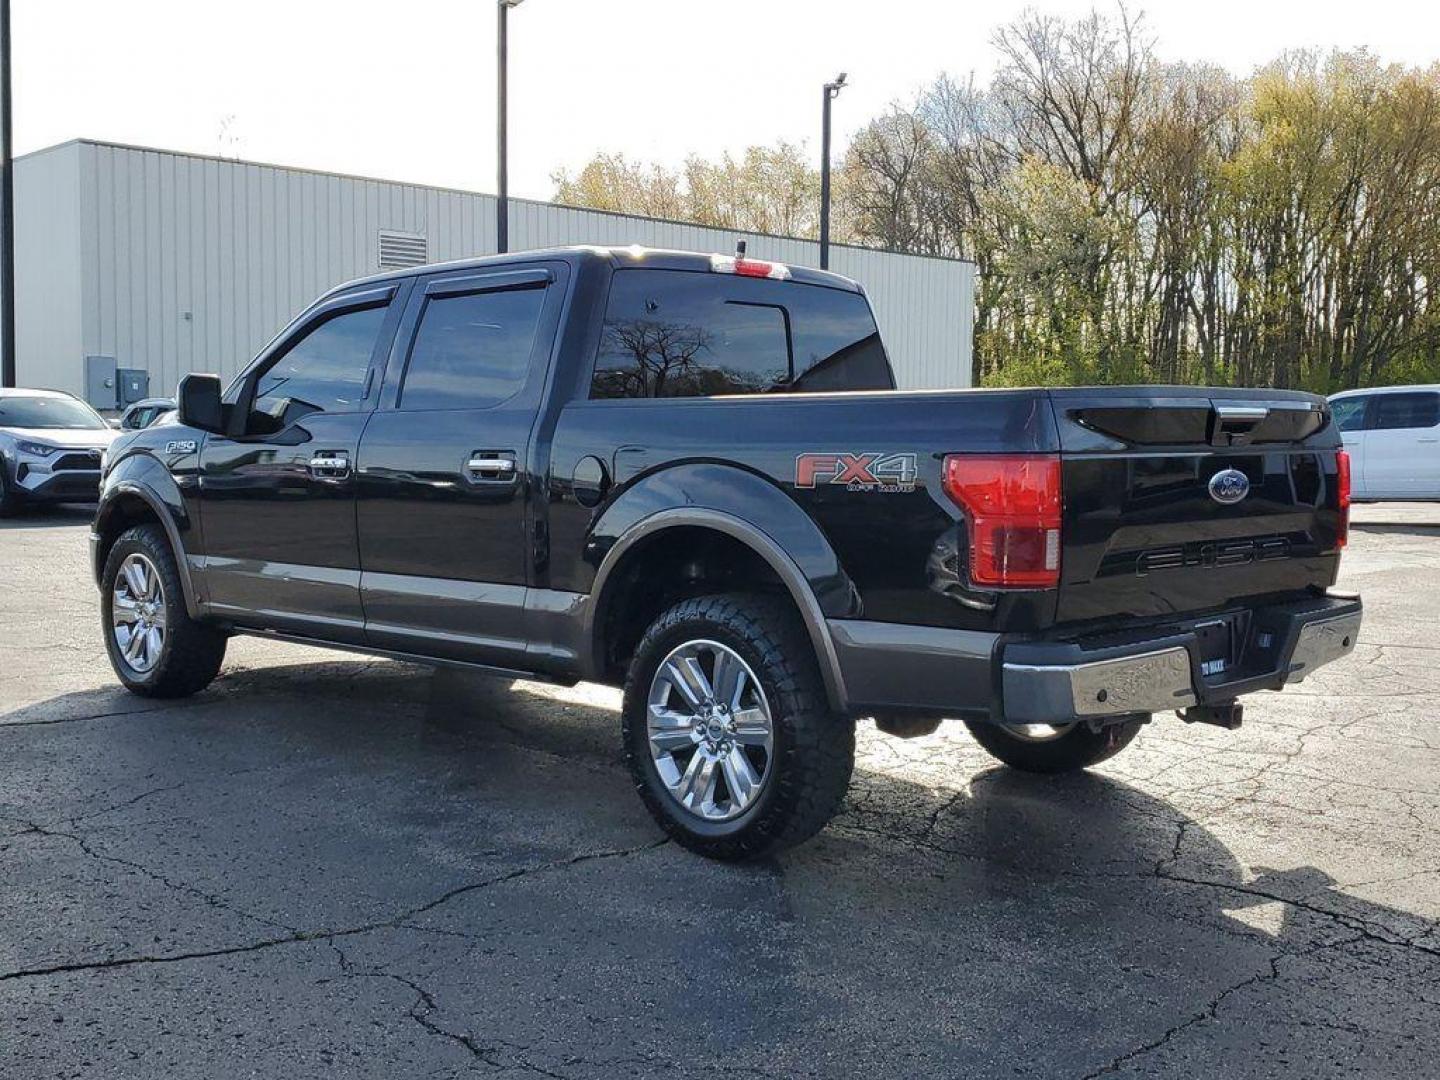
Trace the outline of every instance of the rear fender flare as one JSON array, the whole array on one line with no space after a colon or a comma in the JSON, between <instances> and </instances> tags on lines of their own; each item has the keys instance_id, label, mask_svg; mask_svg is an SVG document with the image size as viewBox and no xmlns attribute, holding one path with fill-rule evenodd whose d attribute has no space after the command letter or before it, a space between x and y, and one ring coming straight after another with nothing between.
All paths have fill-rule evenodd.
<instances>
[{"instance_id":1,"label":"rear fender flare","mask_svg":"<svg viewBox=\"0 0 1440 1080\"><path fill-rule=\"evenodd\" d=\"M666 529L685 526L709 528L740 541L764 559L785 586L801 616L821 670L831 707L844 712L848 700L838 658L826 620L859 615L859 597L827 539L805 512L772 483L742 469L714 464L697 464L661 470L631 485L597 520L590 533L586 556L596 568L583 630L591 673L602 670L598 613L604 609L609 578L636 544Z\"/></svg>"}]
</instances>

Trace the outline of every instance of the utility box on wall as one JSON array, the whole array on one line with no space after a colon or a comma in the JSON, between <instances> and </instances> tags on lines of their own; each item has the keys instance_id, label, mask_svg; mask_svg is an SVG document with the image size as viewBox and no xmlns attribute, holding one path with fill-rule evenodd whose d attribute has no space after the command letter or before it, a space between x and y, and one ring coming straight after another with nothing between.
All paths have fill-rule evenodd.
<instances>
[{"instance_id":1,"label":"utility box on wall","mask_svg":"<svg viewBox=\"0 0 1440 1080\"><path fill-rule=\"evenodd\" d=\"M115 356L87 355L85 359L85 396L88 403L97 410L114 410L119 400L117 382L118 371Z\"/></svg>"},{"instance_id":2,"label":"utility box on wall","mask_svg":"<svg viewBox=\"0 0 1440 1080\"><path fill-rule=\"evenodd\" d=\"M117 370L118 384L118 406L122 408L149 397L149 372L143 369L121 368Z\"/></svg>"}]
</instances>

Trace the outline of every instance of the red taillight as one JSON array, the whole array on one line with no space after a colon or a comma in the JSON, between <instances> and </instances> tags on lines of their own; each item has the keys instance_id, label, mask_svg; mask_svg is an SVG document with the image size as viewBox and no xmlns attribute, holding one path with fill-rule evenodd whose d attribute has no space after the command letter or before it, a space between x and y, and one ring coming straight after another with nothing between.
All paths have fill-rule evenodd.
<instances>
[{"instance_id":1,"label":"red taillight","mask_svg":"<svg viewBox=\"0 0 1440 1080\"><path fill-rule=\"evenodd\" d=\"M1061 462L1057 455L951 455L944 460L943 485L948 495L965 511L969 527L969 578L976 585L1002 587L1045 588L1058 586L1060 571L1061 488Z\"/></svg>"},{"instance_id":2,"label":"red taillight","mask_svg":"<svg viewBox=\"0 0 1440 1080\"><path fill-rule=\"evenodd\" d=\"M1351 475L1350 458L1346 449L1337 450L1336 466L1339 518L1337 538L1337 546L1342 548L1347 545L1351 498Z\"/></svg>"}]
</instances>

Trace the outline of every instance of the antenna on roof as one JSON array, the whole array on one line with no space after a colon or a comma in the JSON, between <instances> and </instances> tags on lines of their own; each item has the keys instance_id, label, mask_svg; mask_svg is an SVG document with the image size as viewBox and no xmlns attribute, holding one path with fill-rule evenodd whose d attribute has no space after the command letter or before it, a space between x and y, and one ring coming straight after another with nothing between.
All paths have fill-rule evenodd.
<instances>
[{"instance_id":1,"label":"antenna on roof","mask_svg":"<svg viewBox=\"0 0 1440 1080\"><path fill-rule=\"evenodd\" d=\"M744 259L746 254L747 244L746 240L742 239L737 241L736 250L736 259Z\"/></svg>"}]
</instances>

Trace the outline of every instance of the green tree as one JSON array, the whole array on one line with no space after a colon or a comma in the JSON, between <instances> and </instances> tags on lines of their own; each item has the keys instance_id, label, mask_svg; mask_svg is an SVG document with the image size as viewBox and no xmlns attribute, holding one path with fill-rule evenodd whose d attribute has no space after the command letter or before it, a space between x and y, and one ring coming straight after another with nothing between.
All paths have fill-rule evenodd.
<instances>
[{"instance_id":1,"label":"green tree","mask_svg":"<svg viewBox=\"0 0 1440 1080\"><path fill-rule=\"evenodd\" d=\"M1124 10L1069 20L1027 13L991 38L1002 62L987 84L942 75L910 104L896 103L855 131L837 169L834 210L838 237L875 247L972 259L978 270L974 379L988 384L1141 381L1304 387L1323 392L1376 383L1440 381L1440 314L1433 291L1440 264L1440 67L1418 70L1382 64L1366 52L1287 53L1243 80L1208 65L1162 61L1136 18ZM800 148L782 144L668 170L602 154L573 177L556 176L561 202L691 220L721 227L814 236L819 181Z\"/></svg>"}]
</instances>

